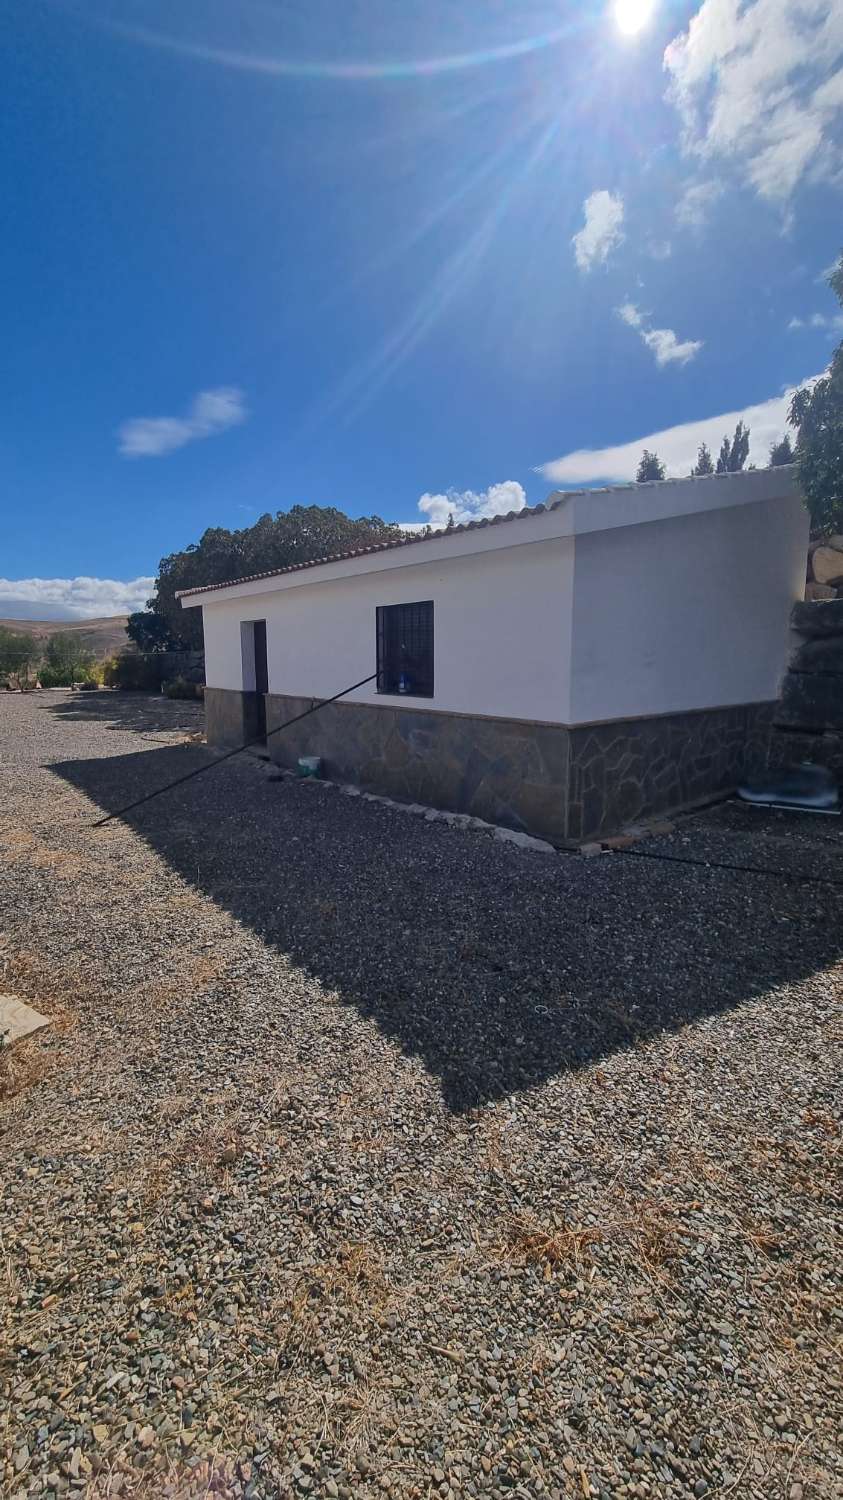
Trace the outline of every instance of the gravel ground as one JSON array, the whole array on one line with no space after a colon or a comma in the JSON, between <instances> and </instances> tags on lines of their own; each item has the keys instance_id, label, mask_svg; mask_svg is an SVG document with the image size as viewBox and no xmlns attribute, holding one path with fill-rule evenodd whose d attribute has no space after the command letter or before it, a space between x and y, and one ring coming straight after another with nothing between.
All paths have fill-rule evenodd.
<instances>
[{"instance_id":1,"label":"gravel ground","mask_svg":"<svg viewBox=\"0 0 843 1500\"><path fill-rule=\"evenodd\" d=\"M0 1319L0 1483L4 1495L458 1497L843 1496L840 1432L839 1004L843 974L843 837L836 822L727 807L686 821L631 853L588 858L540 855L314 785L279 779L257 760L238 758L97 832L92 819L212 756L187 738L198 722L194 706L151 699L49 693L0 699L0 983L53 1017L53 1026L0 1058ZM756 864L763 873L719 869L721 863Z\"/></svg>"}]
</instances>

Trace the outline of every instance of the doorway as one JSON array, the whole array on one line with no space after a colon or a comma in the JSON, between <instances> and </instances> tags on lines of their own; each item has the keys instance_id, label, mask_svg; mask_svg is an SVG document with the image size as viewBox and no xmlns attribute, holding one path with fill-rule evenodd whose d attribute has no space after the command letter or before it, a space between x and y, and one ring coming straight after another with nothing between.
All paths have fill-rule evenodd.
<instances>
[{"instance_id":1,"label":"doorway","mask_svg":"<svg viewBox=\"0 0 843 1500\"><path fill-rule=\"evenodd\" d=\"M256 709L256 736L266 741L266 701L265 696L269 690L268 677L266 620L253 621L254 646L255 690L257 698Z\"/></svg>"},{"instance_id":2,"label":"doorway","mask_svg":"<svg viewBox=\"0 0 843 1500\"><path fill-rule=\"evenodd\" d=\"M241 628L242 673L246 736L247 741L266 739L266 695L269 690L268 673L266 619L251 621L242 621Z\"/></svg>"}]
</instances>

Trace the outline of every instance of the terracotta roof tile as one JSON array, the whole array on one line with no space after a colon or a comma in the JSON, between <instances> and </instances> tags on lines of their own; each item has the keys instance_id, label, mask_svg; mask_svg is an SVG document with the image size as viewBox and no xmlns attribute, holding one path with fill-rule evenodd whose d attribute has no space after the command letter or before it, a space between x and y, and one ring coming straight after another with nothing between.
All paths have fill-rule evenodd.
<instances>
[{"instance_id":1,"label":"terracotta roof tile","mask_svg":"<svg viewBox=\"0 0 843 1500\"><path fill-rule=\"evenodd\" d=\"M235 579L177 591L178 598L231 588L248 582L259 581L354 558L416 544L422 542L441 539L511 521L537 516L549 510L554 510L567 498L567 494L549 504L542 503L532 507L525 507L520 510L457 525L436 531L429 535L422 531L403 535L391 540L265 571L239 577Z\"/></svg>"}]
</instances>

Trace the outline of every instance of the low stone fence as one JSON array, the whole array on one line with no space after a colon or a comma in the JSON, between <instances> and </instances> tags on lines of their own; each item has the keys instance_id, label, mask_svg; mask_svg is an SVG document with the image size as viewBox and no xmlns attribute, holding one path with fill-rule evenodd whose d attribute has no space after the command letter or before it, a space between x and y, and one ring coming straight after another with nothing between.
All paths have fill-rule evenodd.
<instances>
[{"instance_id":1,"label":"low stone fence","mask_svg":"<svg viewBox=\"0 0 843 1500\"><path fill-rule=\"evenodd\" d=\"M808 760L824 766L843 779L843 591L841 587L841 596L825 600L805 601L794 606L791 621L797 639L783 683L775 714L770 759L773 766Z\"/></svg>"}]
</instances>

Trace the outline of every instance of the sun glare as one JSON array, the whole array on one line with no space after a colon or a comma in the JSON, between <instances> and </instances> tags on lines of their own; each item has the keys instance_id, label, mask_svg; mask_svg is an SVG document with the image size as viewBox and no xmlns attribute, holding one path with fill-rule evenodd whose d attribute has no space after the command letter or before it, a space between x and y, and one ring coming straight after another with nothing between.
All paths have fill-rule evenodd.
<instances>
[{"instance_id":1,"label":"sun glare","mask_svg":"<svg viewBox=\"0 0 843 1500\"><path fill-rule=\"evenodd\" d=\"M615 21L618 28L623 34L631 36L642 30L650 18L654 5L654 0L615 0L614 13Z\"/></svg>"}]
</instances>

